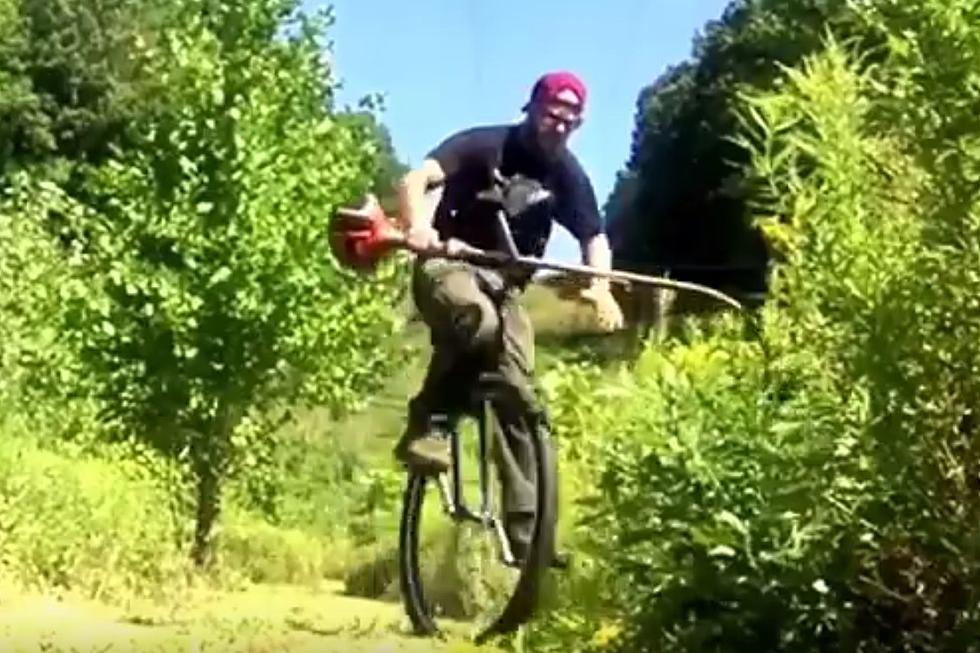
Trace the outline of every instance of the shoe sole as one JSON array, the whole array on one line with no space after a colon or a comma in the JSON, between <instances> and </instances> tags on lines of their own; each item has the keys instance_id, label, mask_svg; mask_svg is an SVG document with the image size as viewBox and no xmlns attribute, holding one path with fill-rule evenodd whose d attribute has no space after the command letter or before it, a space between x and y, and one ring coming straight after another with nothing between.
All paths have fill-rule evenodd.
<instances>
[{"instance_id":1,"label":"shoe sole","mask_svg":"<svg viewBox=\"0 0 980 653\"><path fill-rule=\"evenodd\" d=\"M450 465L429 460L416 458L410 455L403 458L399 458L398 462L402 464L408 471L426 476L437 476L449 471Z\"/></svg>"}]
</instances>

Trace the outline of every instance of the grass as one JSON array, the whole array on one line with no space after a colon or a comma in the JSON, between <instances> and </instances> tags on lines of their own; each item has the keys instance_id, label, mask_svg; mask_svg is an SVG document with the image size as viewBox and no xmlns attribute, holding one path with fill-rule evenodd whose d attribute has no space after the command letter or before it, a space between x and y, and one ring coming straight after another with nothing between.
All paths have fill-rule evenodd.
<instances>
[{"instance_id":1,"label":"grass","mask_svg":"<svg viewBox=\"0 0 980 653\"><path fill-rule=\"evenodd\" d=\"M0 649L14 653L44 651L55 653L89 653L113 651L140 653L162 653L176 650L208 652L245 651L252 653L335 651L440 651L460 653L497 650L491 647L477 648L468 642L468 631L460 625L450 629L450 638L439 640L412 636L398 606L342 596L340 583L327 583L315 588L280 585L253 586L238 592L200 590L186 595L181 605L163 607L155 603L135 603L123 608L111 607L75 596L17 595L0 603Z\"/></svg>"},{"instance_id":2,"label":"grass","mask_svg":"<svg viewBox=\"0 0 980 653\"><path fill-rule=\"evenodd\" d=\"M170 467L151 453L122 448L82 448L41 438L9 419L0 424L0 591L0 650L96 651L231 650L253 651L320 650L471 650L462 638L436 647L433 641L407 638L395 580L400 493L405 477L391 458L391 450L404 425L406 402L422 382L428 355L427 329L414 321L402 337L404 361L364 410L335 422L323 410L304 411L277 436L284 445L277 477L280 496L273 518L249 504L240 483L230 485L219 534L218 568L204 577L190 572L179 539L185 543L189 528L171 508ZM559 299L550 288L531 287L523 300L538 333L537 367L540 373L570 353L557 348L560 338L590 333L588 308Z\"/></svg>"}]
</instances>

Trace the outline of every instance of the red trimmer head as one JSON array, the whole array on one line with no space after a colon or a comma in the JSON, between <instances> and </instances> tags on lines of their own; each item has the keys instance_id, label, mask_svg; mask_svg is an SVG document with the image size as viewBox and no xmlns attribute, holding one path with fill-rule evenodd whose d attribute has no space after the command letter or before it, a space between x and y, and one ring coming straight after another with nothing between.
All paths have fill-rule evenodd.
<instances>
[{"instance_id":1,"label":"red trimmer head","mask_svg":"<svg viewBox=\"0 0 980 653\"><path fill-rule=\"evenodd\" d=\"M393 250L404 243L404 235L387 217L375 198L370 196L364 206L357 209L339 208L332 217L329 227L329 241L334 257L344 266L360 272L370 272L376 268L380 260Z\"/></svg>"}]
</instances>

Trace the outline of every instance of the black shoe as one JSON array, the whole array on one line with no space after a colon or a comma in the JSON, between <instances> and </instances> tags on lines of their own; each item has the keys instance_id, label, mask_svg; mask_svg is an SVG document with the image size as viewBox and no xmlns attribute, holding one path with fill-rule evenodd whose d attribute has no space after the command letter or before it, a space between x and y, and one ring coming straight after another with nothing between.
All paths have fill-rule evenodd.
<instances>
[{"instance_id":1,"label":"black shoe","mask_svg":"<svg viewBox=\"0 0 980 653\"><path fill-rule=\"evenodd\" d=\"M436 475L447 472L451 465L451 454L448 440L438 435L423 435L416 437L404 436L396 446L394 452L395 458L404 464L411 470L417 473L428 475Z\"/></svg>"},{"instance_id":2,"label":"black shoe","mask_svg":"<svg viewBox=\"0 0 980 653\"><path fill-rule=\"evenodd\" d=\"M447 472L451 465L451 456L449 436L451 426L447 418L441 415L433 419L423 415L419 409L413 406L409 410L408 425L395 447L393 453L394 457L414 472L425 475L436 475Z\"/></svg>"},{"instance_id":3,"label":"black shoe","mask_svg":"<svg viewBox=\"0 0 980 653\"><path fill-rule=\"evenodd\" d=\"M504 562L508 566L518 568L523 567L527 554L528 545L516 542L511 542L511 550L513 557L513 563ZM571 564L571 555L566 552L553 551L551 555L547 566L553 569L564 570L568 569Z\"/></svg>"}]
</instances>

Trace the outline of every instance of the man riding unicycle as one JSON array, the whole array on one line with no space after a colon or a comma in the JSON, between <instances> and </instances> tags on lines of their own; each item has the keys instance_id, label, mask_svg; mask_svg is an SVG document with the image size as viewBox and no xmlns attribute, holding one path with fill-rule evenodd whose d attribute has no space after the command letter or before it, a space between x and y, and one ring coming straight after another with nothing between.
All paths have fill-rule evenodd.
<instances>
[{"instance_id":1,"label":"man riding unicycle","mask_svg":"<svg viewBox=\"0 0 980 653\"><path fill-rule=\"evenodd\" d=\"M395 457L416 473L439 474L450 468L449 443L440 431L445 417L456 413L472 380L469 371L490 369L522 396L533 398L533 327L518 300L532 273L503 271L440 255L456 241L486 251L506 252L513 246L521 256L542 256L555 221L567 229L580 244L584 263L599 270L610 270L611 255L592 184L566 142L582 122L586 98L585 86L573 73L561 72L544 75L535 83L520 123L474 127L454 134L437 146L418 167L405 174L399 187L400 216L409 246L420 254L413 265L411 288L415 304L431 332L432 355L421 390L409 401L407 427L395 449ZM506 450L497 459L504 488L504 526L517 559L528 546L535 499L527 465L530 438L523 415L500 414L499 419ZM580 297L594 306L599 323L606 331L621 328L624 318L606 279L595 277ZM426 209L426 192L441 187L443 194L432 216ZM497 216L502 209L508 229L501 229Z\"/></svg>"}]
</instances>

